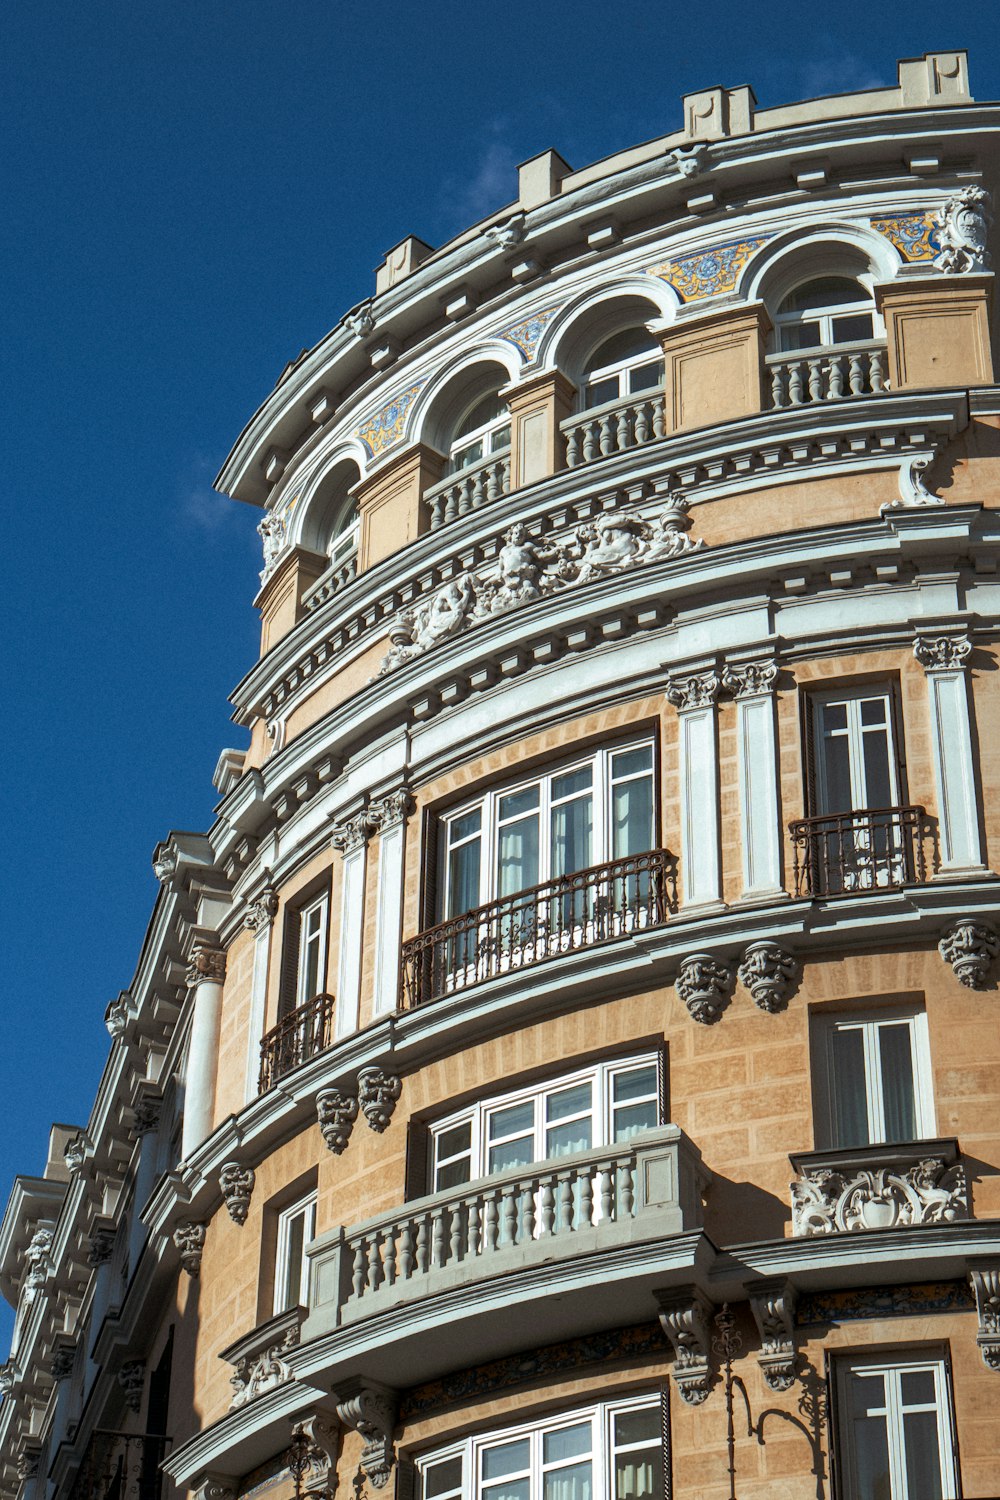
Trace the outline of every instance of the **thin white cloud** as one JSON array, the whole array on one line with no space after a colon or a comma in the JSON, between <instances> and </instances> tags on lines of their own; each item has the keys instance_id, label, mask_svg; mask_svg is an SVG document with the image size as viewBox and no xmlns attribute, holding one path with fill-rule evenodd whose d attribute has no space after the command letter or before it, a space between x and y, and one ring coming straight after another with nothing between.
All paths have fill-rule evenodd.
<instances>
[{"instance_id":1,"label":"thin white cloud","mask_svg":"<svg viewBox=\"0 0 1000 1500\"><path fill-rule=\"evenodd\" d=\"M178 508L181 519L186 524L204 532L217 532L231 521L235 507L232 501L217 493L212 487L211 482L217 467L206 455L196 455L191 458L187 473L178 484Z\"/></svg>"},{"instance_id":2,"label":"thin white cloud","mask_svg":"<svg viewBox=\"0 0 1000 1500\"><path fill-rule=\"evenodd\" d=\"M452 233L491 214L516 198L518 153L507 136L507 121L496 117L487 127L489 138L482 143L471 174L463 178L448 178L443 185L441 196L441 212L454 226Z\"/></svg>"}]
</instances>

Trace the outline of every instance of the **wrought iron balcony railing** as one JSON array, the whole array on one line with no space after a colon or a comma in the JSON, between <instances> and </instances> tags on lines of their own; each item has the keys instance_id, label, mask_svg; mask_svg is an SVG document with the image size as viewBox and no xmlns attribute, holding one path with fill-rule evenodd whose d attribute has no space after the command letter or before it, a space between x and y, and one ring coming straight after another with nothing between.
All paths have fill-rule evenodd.
<instances>
[{"instance_id":1,"label":"wrought iron balcony railing","mask_svg":"<svg viewBox=\"0 0 1000 1500\"><path fill-rule=\"evenodd\" d=\"M797 896L821 896L856 893L922 883L928 878L925 845L929 833L925 811L921 805L858 810L797 820L788 825L794 851L794 885Z\"/></svg>"},{"instance_id":2,"label":"wrought iron balcony railing","mask_svg":"<svg viewBox=\"0 0 1000 1500\"><path fill-rule=\"evenodd\" d=\"M560 877L494 901L438 924L402 944L402 983L405 1005L413 1007L515 970L535 965L578 949L665 923L675 904L675 857L663 849L630 856Z\"/></svg>"},{"instance_id":3,"label":"wrought iron balcony railing","mask_svg":"<svg viewBox=\"0 0 1000 1500\"><path fill-rule=\"evenodd\" d=\"M320 994L283 1018L262 1039L260 1046L259 1092L263 1094L273 1087L277 1081L304 1062L319 1054L331 1045L333 1038L334 996L327 994Z\"/></svg>"},{"instance_id":4,"label":"wrought iron balcony railing","mask_svg":"<svg viewBox=\"0 0 1000 1500\"><path fill-rule=\"evenodd\" d=\"M91 1438L69 1495L69 1500L159 1500L162 1486L161 1464L171 1440L164 1435L127 1433L111 1430L97 1429Z\"/></svg>"}]
</instances>

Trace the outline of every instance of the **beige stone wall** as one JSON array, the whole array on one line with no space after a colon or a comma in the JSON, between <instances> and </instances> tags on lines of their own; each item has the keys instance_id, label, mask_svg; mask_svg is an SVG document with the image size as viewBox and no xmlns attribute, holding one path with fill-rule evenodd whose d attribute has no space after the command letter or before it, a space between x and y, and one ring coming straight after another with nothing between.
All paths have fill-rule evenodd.
<instances>
[{"instance_id":1,"label":"beige stone wall","mask_svg":"<svg viewBox=\"0 0 1000 1500\"><path fill-rule=\"evenodd\" d=\"M993 276L964 275L951 277L940 276L922 283L904 280L876 286L876 303L886 322L890 387L895 390L935 387L988 385L993 382L993 362L990 337L990 310Z\"/></svg>"}]
</instances>

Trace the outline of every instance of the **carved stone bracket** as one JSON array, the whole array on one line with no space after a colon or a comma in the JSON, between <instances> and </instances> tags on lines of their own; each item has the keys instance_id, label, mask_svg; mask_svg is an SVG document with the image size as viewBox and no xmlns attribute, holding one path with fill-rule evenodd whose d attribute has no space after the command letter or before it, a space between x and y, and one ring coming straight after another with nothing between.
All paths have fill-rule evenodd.
<instances>
[{"instance_id":1,"label":"carved stone bracket","mask_svg":"<svg viewBox=\"0 0 1000 1500\"><path fill-rule=\"evenodd\" d=\"M287 535L284 517L271 513L266 513L256 529L262 541L263 555L263 568L260 574L260 580L263 584L273 571L286 546Z\"/></svg>"},{"instance_id":2,"label":"carved stone bracket","mask_svg":"<svg viewBox=\"0 0 1000 1500\"><path fill-rule=\"evenodd\" d=\"M231 1161L224 1164L220 1171L219 1181L220 1187L228 1212L235 1223L242 1226L247 1220L252 1194L256 1179L254 1170L236 1161Z\"/></svg>"},{"instance_id":3,"label":"carved stone bracket","mask_svg":"<svg viewBox=\"0 0 1000 1500\"><path fill-rule=\"evenodd\" d=\"M800 1176L791 1184L793 1235L800 1236L884 1229L951 1222L969 1218L968 1190L963 1164L955 1159L955 1142L936 1142L939 1152L914 1160L914 1151L890 1146L864 1148L848 1153L819 1153L820 1159L795 1156L791 1159Z\"/></svg>"},{"instance_id":4,"label":"carved stone bracket","mask_svg":"<svg viewBox=\"0 0 1000 1500\"><path fill-rule=\"evenodd\" d=\"M15 1362L10 1359L0 1366L0 1395L9 1395L17 1383L19 1376L19 1371Z\"/></svg>"},{"instance_id":5,"label":"carved stone bracket","mask_svg":"<svg viewBox=\"0 0 1000 1500\"><path fill-rule=\"evenodd\" d=\"M198 1277L206 1238L206 1224L189 1221L184 1221L176 1226L173 1233L173 1241L179 1253L182 1267L192 1279Z\"/></svg>"},{"instance_id":6,"label":"carved stone bracket","mask_svg":"<svg viewBox=\"0 0 1000 1500\"><path fill-rule=\"evenodd\" d=\"M342 1384L334 1394L337 1405L337 1416L343 1425L359 1433L364 1442L360 1466L374 1488L381 1489L386 1486L396 1459L393 1443L393 1434L398 1406L397 1392L368 1380Z\"/></svg>"},{"instance_id":7,"label":"carved stone bracket","mask_svg":"<svg viewBox=\"0 0 1000 1500\"><path fill-rule=\"evenodd\" d=\"M946 501L929 490L924 477L937 457L936 451L906 458L901 465L898 474L899 497L880 506L880 516L896 510L946 505Z\"/></svg>"},{"instance_id":8,"label":"carved stone bracket","mask_svg":"<svg viewBox=\"0 0 1000 1500\"><path fill-rule=\"evenodd\" d=\"M64 1150L64 1159L68 1170L74 1174L81 1169L86 1159L90 1145L89 1141L85 1133L81 1132L68 1141Z\"/></svg>"},{"instance_id":9,"label":"carved stone bracket","mask_svg":"<svg viewBox=\"0 0 1000 1500\"><path fill-rule=\"evenodd\" d=\"M976 990L985 988L988 982L992 965L1000 952L1000 940L994 928L984 923L966 919L955 924L945 933L938 945L941 956L952 968L960 983L965 987Z\"/></svg>"},{"instance_id":10,"label":"carved stone bracket","mask_svg":"<svg viewBox=\"0 0 1000 1500\"><path fill-rule=\"evenodd\" d=\"M341 1430L338 1423L327 1413L315 1413L296 1420L292 1432L293 1446L300 1456L296 1463L297 1492L319 1500L335 1494L337 1486L336 1465Z\"/></svg>"},{"instance_id":11,"label":"carved stone bracket","mask_svg":"<svg viewBox=\"0 0 1000 1500\"><path fill-rule=\"evenodd\" d=\"M396 825L404 822L414 808L413 795L409 788L404 786L372 802L369 806L367 812L372 828L382 833Z\"/></svg>"},{"instance_id":12,"label":"carved stone bracket","mask_svg":"<svg viewBox=\"0 0 1000 1500\"><path fill-rule=\"evenodd\" d=\"M244 916L244 927L255 933L272 925L278 910L279 901L277 892L274 887L267 885L257 899L248 906Z\"/></svg>"},{"instance_id":13,"label":"carved stone bracket","mask_svg":"<svg viewBox=\"0 0 1000 1500\"><path fill-rule=\"evenodd\" d=\"M168 841L159 843L154 851L152 862L154 873L161 884L168 884L176 873L178 868L178 857L176 848Z\"/></svg>"},{"instance_id":14,"label":"carved stone bracket","mask_svg":"<svg viewBox=\"0 0 1000 1500\"><path fill-rule=\"evenodd\" d=\"M293 1378L285 1356L300 1342L300 1309L294 1309L292 1314L287 1313L265 1326L273 1331L270 1339L263 1348L258 1347L239 1357L236 1361L230 1382L234 1391L230 1404L231 1409L237 1409Z\"/></svg>"},{"instance_id":15,"label":"carved stone bracket","mask_svg":"<svg viewBox=\"0 0 1000 1500\"><path fill-rule=\"evenodd\" d=\"M318 1124L328 1149L337 1156L346 1150L359 1109L359 1102L355 1096L336 1089L320 1091L316 1099Z\"/></svg>"},{"instance_id":16,"label":"carved stone bracket","mask_svg":"<svg viewBox=\"0 0 1000 1500\"><path fill-rule=\"evenodd\" d=\"M502 249L511 249L523 241L525 233L525 215L523 211L517 211L505 220L489 226L483 231L484 235L495 242Z\"/></svg>"},{"instance_id":17,"label":"carved stone bracket","mask_svg":"<svg viewBox=\"0 0 1000 1500\"><path fill-rule=\"evenodd\" d=\"M654 1290L660 1324L675 1353L673 1377L681 1397L687 1404L698 1405L704 1402L710 1392L712 1373L711 1369L709 1319L712 1312L711 1304L697 1289L691 1286L674 1290Z\"/></svg>"},{"instance_id":18,"label":"carved stone bracket","mask_svg":"<svg viewBox=\"0 0 1000 1500\"><path fill-rule=\"evenodd\" d=\"M88 1265L95 1268L109 1261L113 1255L116 1233L114 1226L110 1224L97 1224L92 1228L87 1241L87 1261Z\"/></svg>"},{"instance_id":19,"label":"carved stone bracket","mask_svg":"<svg viewBox=\"0 0 1000 1500\"><path fill-rule=\"evenodd\" d=\"M378 1133L384 1132L388 1126L401 1092L401 1079L396 1075L386 1073L376 1067L367 1067L360 1070L358 1076L358 1104L370 1128Z\"/></svg>"},{"instance_id":20,"label":"carved stone bracket","mask_svg":"<svg viewBox=\"0 0 1000 1500\"><path fill-rule=\"evenodd\" d=\"M213 1471L205 1471L191 1482L191 1493L195 1500L236 1500L237 1483L234 1477Z\"/></svg>"},{"instance_id":21,"label":"carved stone bracket","mask_svg":"<svg viewBox=\"0 0 1000 1500\"><path fill-rule=\"evenodd\" d=\"M748 1285L747 1293L761 1339L761 1350L758 1361L768 1387L775 1391L788 1391L795 1380L795 1314L796 1292L790 1283L781 1277Z\"/></svg>"},{"instance_id":22,"label":"carved stone bracket","mask_svg":"<svg viewBox=\"0 0 1000 1500\"><path fill-rule=\"evenodd\" d=\"M687 1007L693 1019L703 1024L710 1024L718 1020L733 985L733 967L711 955L696 953L682 959L675 986L679 996Z\"/></svg>"},{"instance_id":23,"label":"carved stone bracket","mask_svg":"<svg viewBox=\"0 0 1000 1500\"><path fill-rule=\"evenodd\" d=\"M53 1229L46 1227L40 1227L35 1231L24 1253L24 1259L27 1269L22 1285L22 1294L28 1303L37 1299L54 1268L51 1257L51 1252L54 1236Z\"/></svg>"},{"instance_id":24,"label":"carved stone bracket","mask_svg":"<svg viewBox=\"0 0 1000 1500\"><path fill-rule=\"evenodd\" d=\"M35 1441L28 1440L24 1444L17 1458L15 1468L19 1482L24 1483L37 1477L39 1473L41 1454L41 1444Z\"/></svg>"},{"instance_id":25,"label":"carved stone bracket","mask_svg":"<svg viewBox=\"0 0 1000 1500\"><path fill-rule=\"evenodd\" d=\"M187 982L191 987L203 982L209 982L220 984L224 983L226 968L226 950L200 941L193 946L189 959L187 971Z\"/></svg>"},{"instance_id":26,"label":"carved stone bracket","mask_svg":"<svg viewBox=\"0 0 1000 1500\"><path fill-rule=\"evenodd\" d=\"M131 997L127 991L122 991L117 998L109 1003L105 1012L105 1025L112 1038L116 1039L122 1036L126 1029L129 1017Z\"/></svg>"},{"instance_id":27,"label":"carved stone bracket","mask_svg":"<svg viewBox=\"0 0 1000 1500\"><path fill-rule=\"evenodd\" d=\"M118 1384L124 1393L127 1407L132 1413L140 1412L145 1381L145 1363L141 1358L124 1362L118 1373Z\"/></svg>"},{"instance_id":28,"label":"carved stone bracket","mask_svg":"<svg viewBox=\"0 0 1000 1500\"><path fill-rule=\"evenodd\" d=\"M133 1122L132 1133L138 1137L158 1129L162 1111L163 1099L160 1093L142 1092L132 1107Z\"/></svg>"},{"instance_id":29,"label":"carved stone bracket","mask_svg":"<svg viewBox=\"0 0 1000 1500\"><path fill-rule=\"evenodd\" d=\"M967 635L955 634L931 637L918 635L914 641L913 652L915 658L927 672L964 670L972 648Z\"/></svg>"},{"instance_id":30,"label":"carved stone bracket","mask_svg":"<svg viewBox=\"0 0 1000 1500\"><path fill-rule=\"evenodd\" d=\"M721 680L714 670L669 678L666 690L667 700L680 712L711 707L718 695L721 685Z\"/></svg>"},{"instance_id":31,"label":"carved stone bracket","mask_svg":"<svg viewBox=\"0 0 1000 1500\"><path fill-rule=\"evenodd\" d=\"M978 1321L977 1343L984 1362L992 1370L1000 1372L1000 1261L970 1262L968 1269L969 1279L976 1302Z\"/></svg>"},{"instance_id":32,"label":"carved stone bracket","mask_svg":"<svg viewBox=\"0 0 1000 1500\"><path fill-rule=\"evenodd\" d=\"M728 664L724 667L722 675L722 687L736 698L755 697L762 696L773 692L778 673L778 665L769 659L733 664Z\"/></svg>"},{"instance_id":33,"label":"carved stone bracket","mask_svg":"<svg viewBox=\"0 0 1000 1500\"><path fill-rule=\"evenodd\" d=\"M373 332L376 325L372 302L370 300L363 303L345 315L341 321L358 339L363 339Z\"/></svg>"},{"instance_id":34,"label":"carved stone bracket","mask_svg":"<svg viewBox=\"0 0 1000 1500\"><path fill-rule=\"evenodd\" d=\"M55 1343L50 1359L49 1367L53 1380L58 1383L70 1377L74 1367L76 1352L76 1343L69 1341Z\"/></svg>"},{"instance_id":35,"label":"carved stone bracket","mask_svg":"<svg viewBox=\"0 0 1000 1500\"><path fill-rule=\"evenodd\" d=\"M773 1014L783 1009L801 973L801 965L796 957L776 944L768 941L760 941L747 947L738 969L738 980L750 993L755 1003L761 1010Z\"/></svg>"},{"instance_id":36,"label":"carved stone bracket","mask_svg":"<svg viewBox=\"0 0 1000 1500\"><path fill-rule=\"evenodd\" d=\"M989 271L992 265L992 258L987 248L992 215L990 194L984 189L975 185L968 185L946 202L936 221L941 249L933 262L936 268L950 274L965 274Z\"/></svg>"}]
</instances>

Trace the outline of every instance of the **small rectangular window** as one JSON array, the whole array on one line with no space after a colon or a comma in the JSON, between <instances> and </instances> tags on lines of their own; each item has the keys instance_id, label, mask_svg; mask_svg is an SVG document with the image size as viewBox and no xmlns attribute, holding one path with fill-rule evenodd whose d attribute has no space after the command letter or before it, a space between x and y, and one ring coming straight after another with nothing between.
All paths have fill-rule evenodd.
<instances>
[{"instance_id":1,"label":"small rectangular window","mask_svg":"<svg viewBox=\"0 0 1000 1500\"><path fill-rule=\"evenodd\" d=\"M838 1459L843 1478L841 1493L852 1500L952 1500L958 1495L955 1454L952 1447L948 1372L943 1357L930 1355L892 1358L891 1353L860 1357L838 1356L835 1371L838 1401Z\"/></svg>"},{"instance_id":2,"label":"small rectangular window","mask_svg":"<svg viewBox=\"0 0 1000 1500\"><path fill-rule=\"evenodd\" d=\"M326 980L328 909L328 895L324 893L302 909L300 915L299 966L296 996L296 1008L303 1006L325 990Z\"/></svg>"},{"instance_id":3,"label":"small rectangular window","mask_svg":"<svg viewBox=\"0 0 1000 1500\"><path fill-rule=\"evenodd\" d=\"M315 1236L317 1195L313 1193L283 1211L278 1218L278 1224L275 1271L274 1313L278 1314L298 1305L308 1305L308 1264L304 1248Z\"/></svg>"},{"instance_id":4,"label":"small rectangular window","mask_svg":"<svg viewBox=\"0 0 1000 1500\"><path fill-rule=\"evenodd\" d=\"M817 1060L823 1092L817 1124L828 1148L850 1148L881 1143L903 1143L932 1137L935 1129L925 1012L894 1009L876 1014L824 1017L818 1024L820 1044Z\"/></svg>"}]
</instances>

